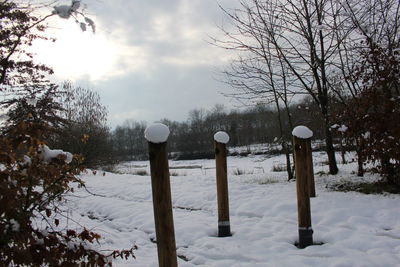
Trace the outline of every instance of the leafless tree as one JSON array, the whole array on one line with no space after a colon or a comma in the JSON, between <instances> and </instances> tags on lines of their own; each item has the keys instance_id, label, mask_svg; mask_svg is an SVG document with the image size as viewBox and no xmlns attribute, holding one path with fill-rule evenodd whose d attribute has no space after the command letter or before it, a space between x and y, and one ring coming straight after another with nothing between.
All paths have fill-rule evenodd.
<instances>
[{"instance_id":1,"label":"leafless tree","mask_svg":"<svg viewBox=\"0 0 400 267\"><path fill-rule=\"evenodd\" d=\"M293 172L291 166L290 151L288 143L291 143L291 139L287 133L293 127L289 110L290 100L296 92L290 89L294 83L289 71L288 67L279 52L269 40L265 36L264 28L257 26L257 18L250 8L242 2L243 10L236 10L234 14L221 7L224 12L231 20L236 30L243 38L235 36L233 33L221 28L228 38L227 40L214 40L218 46L229 49L233 49L240 52L238 58L232 61L229 67L223 71L224 81L234 88L234 92L225 94L247 104L256 104L261 103L273 105L276 109L277 120L279 127L279 136L278 141L282 146L283 151L286 155L286 162L288 177L289 180L293 178ZM284 112L289 121L289 128L284 126L283 115Z\"/></svg>"},{"instance_id":2,"label":"leafless tree","mask_svg":"<svg viewBox=\"0 0 400 267\"><path fill-rule=\"evenodd\" d=\"M325 130L326 150L329 158L329 169L331 174L336 174L338 170L333 145L332 135L330 127L330 96L333 89L328 77L337 67L339 45L348 37L348 33L337 31L349 18L342 15L344 8L340 1L326 0L273 0L269 1L255 0L243 1L240 9L232 10L222 9L229 19L232 27L222 28L224 35L223 39L215 40L216 45L240 52L239 60L240 64L255 61L259 62L260 57L266 64L261 67L258 73L251 72L241 73L257 79L263 81L269 79L267 83L269 93L277 91L271 86L287 81L287 92L307 93L319 106L323 119ZM252 93L256 93L255 88L259 87L260 83L255 85L251 82L247 82L245 88ZM271 85L271 72L268 67L268 60L271 60L272 72L280 75L274 75ZM278 71L280 64L289 71ZM246 60L242 60L243 54L247 55Z\"/></svg>"}]
</instances>

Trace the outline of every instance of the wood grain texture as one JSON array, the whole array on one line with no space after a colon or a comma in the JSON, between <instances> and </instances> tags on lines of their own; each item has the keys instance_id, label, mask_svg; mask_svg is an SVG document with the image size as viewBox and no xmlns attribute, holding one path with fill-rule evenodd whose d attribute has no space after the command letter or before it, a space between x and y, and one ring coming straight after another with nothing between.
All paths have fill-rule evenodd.
<instances>
[{"instance_id":1,"label":"wood grain texture","mask_svg":"<svg viewBox=\"0 0 400 267\"><path fill-rule=\"evenodd\" d=\"M299 228L306 228L311 227L311 213L310 209L309 188L308 170L307 153L307 140L294 137L294 151L296 164L295 168L296 176L297 202L298 212L298 222Z\"/></svg>"},{"instance_id":2,"label":"wood grain texture","mask_svg":"<svg viewBox=\"0 0 400 267\"><path fill-rule=\"evenodd\" d=\"M306 152L307 172L309 189L309 197L316 197L315 182L314 176L313 161L312 156L311 139L306 139Z\"/></svg>"},{"instance_id":3,"label":"wood grain texture","mask_svg":"<svg viewBox=\"0 0 400 267\"><path fill-rule=\"evenodd\" d=\"M225 224L230 221L229 214L229 199L228 190L227 167L227 155L226 144L220 143L215 141L214 144L215 149L216 169L216 179L217 191L218 213L218 222L224 222ZM219 236L225 236L230 235L230 224L224 227L219 227ZM227 230L229 226L229 232Z\"/></svg>"},{"instance_id":4,"label":"wood grain texture","mask_svg":"<svg viewBox=\"0 0 400 267\"><path fill-rule=\"evenodd\" d=\"M149 142L149 152L151 175L154 214L155 222L157 244L159 265L161 267L177 267L177 259L175 238L173 218L172 207L170 182L170 178L167 153L167 143L156 144Z\"/></svg>"}]
</instances>

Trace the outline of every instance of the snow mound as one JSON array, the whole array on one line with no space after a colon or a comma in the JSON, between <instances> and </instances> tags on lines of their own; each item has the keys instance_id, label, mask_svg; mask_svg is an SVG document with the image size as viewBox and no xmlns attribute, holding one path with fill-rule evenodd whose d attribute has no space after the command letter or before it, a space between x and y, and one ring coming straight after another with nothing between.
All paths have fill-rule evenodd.
<instances>
[{"instance_id":1,"label":"snow mound","mask_svg":"<svg viewBox=\"0 0 400 267\"><path fill-rule=\"evenodd\" d=\"M146 128L144 133L145 135L146 140L153 143L162 143L167 141L168 137L170 132L168 126L165 125L161 123L154 123Z\"/></svg>"},{"instance_id":2,"label":"snow mound","mask_svg":"<svg viewBox=\"0 0 400 267\"><path fill-rule=\"evenodd\" d=\"M313 135L313 133L308 127L304 126L298 126L294 128L292 132L292 135L297 137L298 138L303 139L307 139L312 137Z\"/></svg>"},{"instance_id":3,"label":"snow mound","mask_svg":"<svg viewBox=\"0 0 400 267\"><path fill-rule=\"evenodd\" d=\"M215 141L221 143L225 144L229 142L229 136L226 132L222 131L217 131L219 132L215 133L214 138Z\"/></svg>"}]
</instances>

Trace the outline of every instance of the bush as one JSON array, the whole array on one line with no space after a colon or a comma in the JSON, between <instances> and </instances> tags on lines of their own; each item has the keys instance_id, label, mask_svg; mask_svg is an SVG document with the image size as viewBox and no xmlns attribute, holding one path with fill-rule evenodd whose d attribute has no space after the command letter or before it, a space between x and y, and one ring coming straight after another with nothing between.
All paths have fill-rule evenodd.
<instances>
[{"instance_id":1,"label":"bush","mask_svg":"<svg viewBox=\"0 0 400 267\"><path fill-rule=\"evenodd\" d=\"M49 120L35 120L42 111L39 107L48 107L43 102L50 101L50 98L43 98L37 106L38 110L32 107L28 112L23 112L23 105L18 106L19 113L11 112L10 121L15 114L19 114L18 122L9 123L9 127L4 130L0 139L0 230L0 261L6 266L22 265L37 266L47 265L54 266L74 266L80 264L89 264L102 266L111 265L107 257L133 256L133 249L125 251L114 251L109 255L105 255L91 248L90 244L98 241L100 235L85 228L79 231L68 228L61 224L60 218L68 216L58 207L66 193L74 191L69 184L74 183L81 187L85 185L77 176L82 170L79 157L60 150L52 150L47 147L43 137L52 130ZM22 99L19 103L25 103L26 99ZM54 124L58 120L50 120Z\"/></svg>"},{"instance_id":2,"label":"bush","mask_svg":"<svg viewBox=\"0 0 400 267\"><path fill-rule=\"evenodd\" d=\"M362 168L362 164L367 161L376 163L376 169L385 179L389 183L396 185L400 187L400 126L400 79L399 75L400 69L400 61L399 52L392 52L381 47L378 44L372 43L370 45L371 49L362 54L361 63L357 68L356 77L362 81L362 88L358 95L349 100L339 117L340 123L346 125L348 129L344 134L349 144L357 143L357 152L359 159L359 169Z\"/></svg>"},{"instance_id":3,"label":"bush","mask_svg":"<svg viewBox=\"0 0 400 267\"><path fill-rule=\"evenodd\" d=\"M77 176L82 169L81 158L60 150L52 150L46 145L51 137L57 135L68 122L59 116L63 109L59 102L55 101L60 93L55 86L47 82L48 74L53 73L50 67L34 62L34 55L28 49L36 39L50 40L44 33L47 27L45 20L56 13L36 17L35 14L44 14L36 8L42 4L33 4L29 1L0 1L0 91L6 96L4 101L0 102L0 110L8 110L7 123L0 128L0 266L111 266L110 258L133 256L134 248L123 251L113 251L107 255L97 251L91 245L101 238L98 234L87 229L70 229L60 219L67 217L59 207L59 203L64 200L65 193L72 192L71 182L83 188L84 184ZM84 15L76 10L78 1L73 1L70 10L76 20L78 15ZM92 20L85 18L87 22Z\"/></svg>"}]
</instances>

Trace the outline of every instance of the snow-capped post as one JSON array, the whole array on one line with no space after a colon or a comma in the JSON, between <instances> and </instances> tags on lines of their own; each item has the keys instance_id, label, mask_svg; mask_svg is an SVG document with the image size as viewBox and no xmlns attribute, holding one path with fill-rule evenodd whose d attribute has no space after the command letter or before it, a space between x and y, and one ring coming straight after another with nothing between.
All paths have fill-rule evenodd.
<instances>
[{"instance_id":1,"label":"snow-capped post","mask_svg":"<svg viewBox=\"0 0 400 267\"><path fill-rule=\"evenodd\" d=\"M294 141L295 166L297 197L299 242L298 243L298 248L304 248L313 244L313 232L311 224L310 194L312 190L312 185L310 184L315 182L313 178L311 182L311 176L312 168L310 171L310 166L312 166L311 141L313 134L311 130L304 126L298 126L293 129L292 133Z\"/></svg>"},{"instance_id":2,"label":"snow-capped post","mask_svg":"<svg viewBox=\"0 0 400 267\"><path fill-rule=\"evenodd\" d=\"M229 213L228 181L227 178L227 153L226 144L229 140L229 136L226 132L220 131L214 135L214 142L216 165L216 177L217 191L218 213L218 237L224 237L231 236Z\"/></svg>"},{"instance_id":3,"label":"snow-capped post","mask_svg":"<svg viewBox=\"0 0 400 267\"><path fill-rule=\"evenodd\" d=\"M158 122L147 127L145 131L145 137L148 141L152 188L153 204L155 223L158 254L159 267L177 267L177 258L173 219L171 195L170 178L167 153L167 141L169 134L169 128L165 125Z\"/></svg>"}]
</instances>

